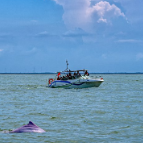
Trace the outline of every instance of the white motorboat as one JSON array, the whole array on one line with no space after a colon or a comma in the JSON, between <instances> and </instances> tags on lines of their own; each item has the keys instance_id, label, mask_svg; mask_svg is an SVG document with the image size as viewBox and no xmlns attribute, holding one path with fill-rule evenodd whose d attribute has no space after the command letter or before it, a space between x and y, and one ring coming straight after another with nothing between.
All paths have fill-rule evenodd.
<instances>
[{"instance_id":1,"label":"white motorboat","mask_svg":"<svg viewBox=\"0 0 143 143\"><path fill-rule=\"evenodd\" d=\"M52 88L84 88L95 87L99 87L102 82L104 81L102 77L97 77L89 76L89 74L87 70L76 70L72 71L68 69L68 63L66 60L67 64L67 69L65 71L59 72L58 72L55 78L50 78L48 81L48 86Z\"/></svg>"}]
</instances>

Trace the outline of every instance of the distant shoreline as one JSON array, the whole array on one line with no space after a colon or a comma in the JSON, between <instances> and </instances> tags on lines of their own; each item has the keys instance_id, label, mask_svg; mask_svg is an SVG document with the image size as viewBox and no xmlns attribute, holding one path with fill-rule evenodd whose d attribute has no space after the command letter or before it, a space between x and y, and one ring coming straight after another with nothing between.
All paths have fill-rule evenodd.
<instances>
[{"instance_id":1,"label":"distant shoreline","mask_svg":"<svg viewBox=\"0 0 143 143\"><path fill-rule=\"evenodd\" d=\"M109 73L108 72L102 73L98 73L94 72L96 73L88 73L91 74L143 74L143 72L135 72L131 73L127 72L123 72ZM52 73L49 72L46 72L44 73L0 73L1 74L57 74L55 73L50 72Z\"/></svg>"}]
</instances>

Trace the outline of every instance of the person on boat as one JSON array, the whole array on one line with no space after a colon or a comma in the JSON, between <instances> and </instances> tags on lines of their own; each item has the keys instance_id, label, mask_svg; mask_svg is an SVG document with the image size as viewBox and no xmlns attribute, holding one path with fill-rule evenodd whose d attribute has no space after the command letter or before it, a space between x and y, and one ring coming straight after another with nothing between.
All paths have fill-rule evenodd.
<instances>
[{"instance_id":1,"label":"person on boat","mask_svg":"<svg viewBox=\"0 0 143 143\"><path fill-rule=\"evenodd\" d=\"M69 79L72 79L72 76L70 72L69 75Z\"/></svg>"},{"instance_id":2,"label":"person on boat","mask_svg":"<svg viewBox=\"0 0 143 143\"><path fill-rule=\"evenodd\" d=\"M84 75L89 76L89 72L88 74L87 69L84 74Z\"/></svg>"},{"instance_id":3,"label":"person on boat","mask_svg":"<svg viewBox=\"0 0 143 143\"><path fill-rule=\"evenodd\" d=\"M61 75L60 71L57 75L58 76L57 79L58 80L62 79L59 77Z\"/></svg>"},{"instance_id":4,"label":"person on boat","mask_svg":"<svg viewBox=\"0 0 143 143\"><path fill-rule=\"evenodd\" d=\"M64 75L61 80L67 80L67 79Z\"/></svg>"},{"instance_id":5,"label":"person on boat","mask_svg":"<svg viewBox=\"0 0 143 143\"><path fill-rule=\"evenodd\" d=\"M66 78L69 79L69 74L68 75L67 73Z\"/></svg>"},{"instance_id":6,"label":"person on boat","mask_svg":"<svg viewBox=\"0 0 143 143\"><path fill-rule=\"evenodd\" d=\"M73 79L75 79L75 76L73 75L70 77Z\"/></svg>"},{"instance_id":7,"label":"person on boat","mask_svg":"<svg viewBox=\"0 0 143 143\"><path fill-rule=\"evenodd\" d=\"M60 77L58 75L57 80L60 80Z\"/></svg>"},{"instance_id":8,"label":"person on boat","mask_svg":"<svg viewBox=\"0 0 143 143\"><path fill-rule=\"evenodd\" d=\"M77 77L80 77L81 75L78 70L77 72Z\"/></svg>"},{"instance_id":9,"label":"person on boat","mask_svg":"<svg viewBox=\"0 0 143 143\"><path fill-rule=\"evenodd\" d=\"M77 78L77 73L75 71L73 75L74 79Z\"/></svg>"}]
</instances>

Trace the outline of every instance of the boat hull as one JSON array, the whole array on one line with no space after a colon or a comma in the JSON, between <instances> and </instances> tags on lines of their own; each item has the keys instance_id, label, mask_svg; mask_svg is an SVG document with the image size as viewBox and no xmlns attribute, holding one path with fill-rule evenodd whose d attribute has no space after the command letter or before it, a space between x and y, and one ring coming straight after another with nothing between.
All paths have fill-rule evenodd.
<instances>
[{"instance_id":1,"label":"boat hull","mask_svg":"<svg viewBox=\"0 0 143 143\"><path fill-rule=\"evenodd\" d=\"M99 87L104 80L101 78L98 79L86 80L85 79L71 80L66 81L62 80L57 80L53 81L50 85L49 83L49 87L54 88L84 88L95 87Z\"/></svg>"}]
</instances>

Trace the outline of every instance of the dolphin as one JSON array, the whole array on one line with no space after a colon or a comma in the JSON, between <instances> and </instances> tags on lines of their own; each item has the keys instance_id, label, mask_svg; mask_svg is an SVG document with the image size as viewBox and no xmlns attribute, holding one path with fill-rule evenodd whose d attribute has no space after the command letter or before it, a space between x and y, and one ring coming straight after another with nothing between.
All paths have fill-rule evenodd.
<instances>
[{"instance_id":1,"label":"dolphin","mask_svg":"<svg viewBox=\"0 0 143 143\"><path fill-rule=\"evenodd\" d=\"M9 132L10 133L21 133L34 132L41 133L45 132L45 131L36 125L31 121L30 120L28 124L16 129Z\"/></svg>"}]
</instances>

